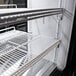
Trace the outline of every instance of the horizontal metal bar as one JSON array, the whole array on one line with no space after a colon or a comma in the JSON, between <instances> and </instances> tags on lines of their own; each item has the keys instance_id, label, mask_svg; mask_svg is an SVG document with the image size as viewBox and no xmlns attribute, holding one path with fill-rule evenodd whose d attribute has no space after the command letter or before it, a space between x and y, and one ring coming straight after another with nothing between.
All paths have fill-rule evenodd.
<instances>
[{"instance_id":1,"label":"horizontal metal bar","mask_svg":"<svg viewBox=\"0 0 76 76\"><path fill-rule=\"evenodd\" d=\"M7 18L4 18L0 20L1 23L4 23L6 21L8 24L8 21L14 21L18 18L24 18L25 16L25 18L29 17L42 15L49 14L49 12L52 16L52 12L53 13L57 14L58 13L62 13L62 11L48 11L50 12L46 11L48 12L43 12L39 13L41 12L32 14L26 14L18 17L14 17L10 18L11 17ZM53 14L53 15L54 15L55 14ZM13 23L12 22L12 24L13 24Z\"/></svg>"},{"instance_id":2,"label":"horizontal metal bar","mask_svg":"<svg viewBox=\"0 0 76 76\"><path fill-rule=\"evenodd\" d=\"M49 16L61 14L61 12L55 12L53 13L53 12L48 14L44 13L43 15L39 14L37 17L37 14L33 16L36 16L34 17L29 16L31 17L29 18L25 18L24 20L24 18L21 20L10 21L5 23L0 23L0 27L2 24L2 26L6 26L7 24L7 26L11 25L15 25L21 23L25 23L25 22L30 20L39 18Z\"/></svg>"},{"instance_id":3,"label":"horizontal metal bar","mask_svg":"<svg viewBox=\"0 0 76 76\"><path fill-rule=\"evenodd\" d=\"M4 18L0 20L4 20L15 19L25 17L29 17L33 16L46 14L50 13L54 13L58 12L62 13L62 11L59 11L55 10L53 11L48 11L36 13L32 13L26 14L26 13L23 15L24 14L20 15L19 13L20 16L11 16L13 17L8 16L4 16ZM18 14L17 14L17 15L18 15Z\"/></svg>"},{"instance_id":4,"label":"horizontal metal bar","mask_svg":"<svg viewBox=\"0 0 76 76\"><path fill-rule=\"evenodd\" d=\"M22 12L14 12L14 13L10 13L8 14L6 13L6 14L0 14L0 18L2 17L5 17L6 18L0 19L0 26L10 26L10 25L16 25L21 23L24 23L29 20L28 20L37 19L37 18L46 17L46 16L52 16L52 15L62 14L63 13L63 9L60 8L53 8L53 9L38 9L38 10L28 10L28 11L22 11ZM20 14L23 14L23 16L22 15L21 16L18 16L16 17L15 16L11 18L10 15L14 16L13 15L19 14L20 15ZM24 18L19 20L19 18ZM5 16L9 16L7 18ZM28 18L29 16L30 18ZM42 16L39 16L42 15ZM29 13L29 12L31 12ZM24 13L24 14L23 13ZM32 18L31 18L32 17Z\"/></svg>"},{"instance_id":5,"label":"horizontal metal bar","mask_svg":"<svg viewBox=\"0 0 76 76\"><path fill-rule=\"evenodd\" d=\"M44 17L55 15L62 14L60 13L55 13L51 14L47 14L38 16L27 18L27 20L31 20Z\"/></svg>"},{"instance_id":6,"label":"horizontal metal bar","mask_svg":"<svg viewBox=\"0 0 76 76\"><path fill-rule=\"evenodd\" d=\"M0 20L1 23L5 21L8 22L7 24L9 23L8 21L13 21L14 19L17 19L17 18L23 18L23 17L26 17L27 18L27 17L35 16L36 15L38 16L38 15L41 15L42 14L43 15L43 14L55 13L55 12L60 12L61 14L66 14L67 13L71 18L72 14L65 9L63 8L53 8L53 9L38 9L38 10L29 10L28 11L26 10L26 11L22 11L22 12L13 12L13 13L0 14L1 15L1 17L5 17L5 18L2 19ZM20 15L20 16L16 16L16 15ZM23 15L20 15L20 14L23 14ZM39 18L39 17L36 17L36 18ZM12 16L11 18L10 16ZM35 19L35 18L32 18ZM24 13L24 14L23 13ZM55 14L54 14L55 15ZM15 15L15 16L14 15ZM7 17L6 17L7 16ZM42 16L43 17L43 16ZM4 23L3 23L4 24ZM13 23L12 24L13 24Z\"/></svg>"},{"instance_id":7,"label":"horizontal metal bar","mask_svg":"<svg viewBox=\"0 0 76 76\"><path fill-rule=\"evenodd\" d=\"M54 10L58 10L56 11L60 10L60 11L64 9L60 8L54 8L50 9L51 8L47 9L41 9L33 10L29 10L18 12L5 13L3 14L4 13L0 14L0 17L3 16L11 15L24 13L29 13L32 12L30 13L37 12L47 11L52 10L50 11Z\"/></svg>"}]
</instances>

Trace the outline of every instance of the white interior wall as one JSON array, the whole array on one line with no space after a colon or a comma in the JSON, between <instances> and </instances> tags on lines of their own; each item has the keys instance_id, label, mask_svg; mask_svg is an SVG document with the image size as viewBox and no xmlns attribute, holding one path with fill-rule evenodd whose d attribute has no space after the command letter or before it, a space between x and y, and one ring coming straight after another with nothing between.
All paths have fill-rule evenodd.
<instances>
[{"instance_id":1,"label":"white interior wall","mask_svg":"<svg viewBox=\"0 0 76 76\"><path fill-rule=\"evenodd\" d=\"M71 34L73 20L73 16L70 21L70 19L69 19L65 16L63 16L63 20L61 22L60 30L59 34L61 35L59 35L62 40L62 42L58 50L57 51L56 58L56 62L59 69L64 69L66 65L67 58L69 45ZM57 26L58 26L56 19L58 18L55 16L51 17L46 17L30 21L28 23L29 32L32 32L33 35L39 35L39 34L51 37L54 37L54 39L57 35L57 28L58 30ZM55 8L60 7L61 1L61 0L28 0L28 8ZM75 3L74 1L76 0L62 0L62 3L61 7L66 9L73 14L74 13L73 9L74 11L74 4L75 6L74 2ZM53 61L54 59L55 51L54 49L54 53L53 51L49 56L49 57L47 55L47 59L48 58L51 58L49 59Z\"/></svg>"},{"instance_id":2,"label":"white interior wall","mask_svg":"<svg viewBox=\"0 0 76 76\"><path fill-rule=\"evenodd\" d=\"M60 32L58 33L60 33L60 37L62 40L60 47L57 51L57 55L56 53L57 57L56 55L56 61L58 65L57 65L59 69L63 69L62 70L65 68L67 60L69 49L69 47L71 35L73 22L74 13L75 7L75 0L62 0L62 6L60 7L67 9L72 15L72 16L68 18L68 17L64 15L63 18L62 22L61 20Z\"/></svg>"},{"instance_id":3,"label":"white interior wall","mask_svg":"<svg viewBox=\"0 0 76 76\"><path fill-rule=\"evenodd\" d=\"M57 25L58 26L57 22L56 18L57 20L57 16L52 16L48 17L45 17L33 20L28 22L28 29L30 33L31 31L34 36L43 35L50 37L52 37L56 38L57 34L57 27L58 29ZM28 8L55 8L59 7L59 0L28 0ZM48 59L48 57L50 61L54 61L55 53L55 48L54 50L49 53L51 54L47 54L49 55L45 57ZM32 49L34 47L33 45ZM33 50L32 51L35 53ZM40 52L39 50L38 52Z\"/></svg>"},{"instance_id":4,"label":"white interior wall","mask_svg":"<svg viewBox=\"0 0 76 76\"><path fill-rule=\"evenodd\" d=\"M28 8L55 8L59 7L59 0L28 0Z\"/></svg>"}]
</instances>

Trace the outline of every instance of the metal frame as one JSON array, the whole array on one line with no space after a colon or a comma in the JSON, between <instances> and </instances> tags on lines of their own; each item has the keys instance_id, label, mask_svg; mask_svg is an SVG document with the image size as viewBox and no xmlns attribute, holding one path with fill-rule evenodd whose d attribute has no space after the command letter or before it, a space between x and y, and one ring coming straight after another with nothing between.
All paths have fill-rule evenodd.
<instances>
[{"instance_id":1,"label":"metal frame","mask_svg":"<svg viewBox=\"0 0 76 76\"><path fill-rule=\"evenodd\" d=\"M61 14L63 14L67 11L65 9L61 8L55 8L53 9L43 9L33 10L29 10L18 12L8 13L0 14L0 20L5 20L3 21L8 20L13 19L13 20L18 18L22 18L22 19L14 21L10 21L5 23L0 23L0 27L2 25L6 25L4 26L8 25L12 25L20 23L25 23L26 21L35 19L44 17L49 16ZM12 75L10 76L20 76L28 69L35 64L50 52L51 50L52 49L58 46L60 42L60 40L56 40L56 42L55 42L43 52L39 55L31 60L31 61L26 64L24 64L21 68L17 69L19 70L17 71ZM2 19L1 17L6 17ZM22 46L21 44L19 47ZM9 17L12 16L14 17ZM17 15L17 16L16 17L16 15ZM17 48L18 48L18 47L17 46ZM50 49L50 50L49 51L49 49Z\"/></svg>"}]
</instances>

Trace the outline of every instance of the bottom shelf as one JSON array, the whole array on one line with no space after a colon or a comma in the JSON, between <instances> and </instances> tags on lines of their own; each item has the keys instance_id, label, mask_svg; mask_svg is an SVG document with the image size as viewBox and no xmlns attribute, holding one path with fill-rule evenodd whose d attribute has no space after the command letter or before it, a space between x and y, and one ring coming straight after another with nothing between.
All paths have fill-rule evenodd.
<instances>
[{"instance_id":1,"label":"bottom shelf","mask_svg":"<svg viewBox=\"0 0 76 76\"><path fill-rule=\"evenodd\" d=\"M19 53L16 54L16 51L14 51L14 54L13 53L10 55L12 56L13 54L14 58L13 56L14 59L16 57L14 55L15 53L18 58L20 59L14 63L11 67L8 68L10 69L8 69L0 75L1 76L21 76L27 72L25 71L27 71L29 75L33 67L34 69L34 73L32 73L32 76L36 76L34 75L38 76L42 75L40 76L44 75L45 71L47 74L46 70L49 70L47 69L53 65L51 64L53 64L55 69L56 65L51 62L45 59L43 59L50 51L51 53L51 50L55 48L56 46L57 48L57 46L60 42L61 41L53 38L49 38L45 36L40 36L36 38L31 39L33 40L31 41L27 44L28 45L27 58L28 58L26 61L26 56L25 58L26 54L25 51L22 55L21 60L17 55ZM14 50L18 49L22 51L20 48L19 46L19 48L14 48L16 49ZM24 43L23 47L27 46L26 45ZM18 51L20 54L18 55L20 55L22 54ZM21 66L22 61L23 63ZM11 53L11 52L13 51L9 52ZM6 54L5 56L7 56ZM24 63L23 61L24 59ZM38 65L35 65L36 64ZM38 67L40 68L37 68Z\"/></svg>"}]
</instances>

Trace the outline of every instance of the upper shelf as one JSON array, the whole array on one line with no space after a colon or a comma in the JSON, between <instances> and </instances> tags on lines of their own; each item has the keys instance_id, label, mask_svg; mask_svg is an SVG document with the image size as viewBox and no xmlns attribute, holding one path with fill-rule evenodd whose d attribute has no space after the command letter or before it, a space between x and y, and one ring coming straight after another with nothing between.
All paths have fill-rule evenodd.
<instances>
[{"instance_id":1,"label":"upper shelf","mask_svg":"<svg viewBox=\"0 0 76 76\"><path fill-rule=\"evenodd\" d=\"M66 15L70 17L71 19L72 15L70 12L63 8L51 8L41 9L31 8L33 9L29 8L25 9L27 8L13 8L15 9L11 8L13 9L1 9L0 12L0 23L1 21L0 26L2 25L6 25L4 26L9 25L7 26L12 25L25 22L29 20L31 20L35 19L49 16L62 14L63 16L63 13L66 17Z\"/></svg>"},{"instance_id":2,"label":"upper shelf","mask_svg":"<svg viewBox=\"0 0 76 76\"><path fill-rule=\"evenodd\" d=\"M4 26L2 25L6 26L7 24L7 26L11 25L15 25L21 23L25 23L26 21L35 19L45 17L54 15L63 14L63 8L53 8L49 9L51 8L47 9L35 9L37 8L33 9L26 9L20 8L22 9L15 8L13 9L1 9L0 12L0 26Z\"/></svg>"}]
</instances>

